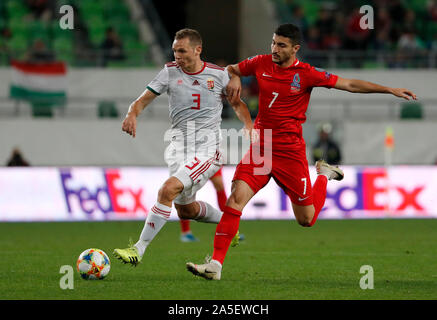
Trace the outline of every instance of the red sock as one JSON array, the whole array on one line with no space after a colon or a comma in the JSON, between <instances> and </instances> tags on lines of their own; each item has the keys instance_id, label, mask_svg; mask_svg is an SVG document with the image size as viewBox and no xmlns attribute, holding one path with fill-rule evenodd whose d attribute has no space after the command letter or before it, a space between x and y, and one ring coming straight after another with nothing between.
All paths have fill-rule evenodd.
<instances>
[{"instance_id":1,"label":"red sock","mask_svg":"<svg viewBox=\"0 0 437 320\"><path fill-rule=\"evenodd\" d=\"M314 216L309 226L313 226L317 220L318 216L322 209L324 205L327 191L326 192L328 179L325 175L318 175L313 187L313 203L315 210Z\"/></svg>"},{"instance_id":2,"label":"red sock","mask_svg":"<svg viewBox=\"0 0 437 320\"><path fill-rule=\"evenodd\" d=\"M214 239L214 250L212 258L214 260L218 260L222 265L231 242L238 230L240 220L241 212L232 208L225 206L223 215L216 229L216 233Z\"/></svg>"},{"instance_id":3,"label":"red sock","mask_svg":"<svg viewBox=\"0 0 437 320\"><path fill-rule=\"evenodd\" d=\"M190 231L190 220L185 220L181 219L180 221L181 229L182 233L185 233Z\"/></svg>"},{"instance_id":4,"label":"red sock","mask_svg":"<svg viewBox=\"0 0 437 320\"><path fill-rule=\"evenodd\" d=\"M217 199L220 210L223 211L225 210L225 208L227 200L227 196L225 191L224 189L220 191L217 191Z\"/></svg>"}]
</instances>

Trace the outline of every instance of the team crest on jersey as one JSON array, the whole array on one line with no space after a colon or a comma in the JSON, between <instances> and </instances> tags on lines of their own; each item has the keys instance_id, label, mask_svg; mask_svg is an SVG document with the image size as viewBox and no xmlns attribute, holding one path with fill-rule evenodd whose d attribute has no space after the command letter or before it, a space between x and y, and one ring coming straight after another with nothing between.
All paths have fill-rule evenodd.
<instances>
[{"instance_id":1,"label":"team crest on jersey","mask_svg":"<svg viewBox=\"0 0 437 320\"><path fill-rule=\"evenodd\" d=\"M298 73L297 72L294 76L293 81L291 84L291 86L290 90L293 91L299 91L301 87L300 84L300 77Z\"/></svg>"},{"instance_id":2,"label":"team crest on jersey","mask_svg":"<svg viewBox=\"0 0 437 320\"><path fill-rule=\"evenodd\" d=\"M214 88L214 80L212 79L208 79L207 82L207 86L209 90L213 90Z\"/></svg>"}]
</instances>

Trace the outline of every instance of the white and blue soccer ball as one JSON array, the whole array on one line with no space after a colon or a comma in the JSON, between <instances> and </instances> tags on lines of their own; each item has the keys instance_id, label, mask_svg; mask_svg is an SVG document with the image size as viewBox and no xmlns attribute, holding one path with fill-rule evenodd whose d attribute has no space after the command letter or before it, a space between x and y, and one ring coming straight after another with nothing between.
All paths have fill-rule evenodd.
<instances>
[{"instance_id":1,"label":"white and blue soccer ball","mask_svg":"<svg viewBox=\"0 0 437 320\"><path fill-rule=\"evenodd\" d=\"M82 252L79 257L76 264L77 270L82 278L86 280L100 280L105 278L108 274L110 270L110 261L108 256L103 250L95 248L91 248Z\"/></svg>"}]
</instances>

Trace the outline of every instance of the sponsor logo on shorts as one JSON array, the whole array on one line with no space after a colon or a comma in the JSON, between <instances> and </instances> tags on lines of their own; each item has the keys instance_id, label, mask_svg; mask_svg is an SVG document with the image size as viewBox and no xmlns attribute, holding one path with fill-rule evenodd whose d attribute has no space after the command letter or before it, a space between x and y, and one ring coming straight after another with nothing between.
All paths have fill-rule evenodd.
<instances>
[{"instance_id":1,"label":"sponsor logo on shorts","mask_svg":"<svg viewBox=\"0 0 437 320\"><path fill-rule=\"evenodd\" d=\"M307 199L308 198L310 197L308 196L304 198L300 198L299 196L298 201L303 201Z\"/></svg>"}]
</instances>

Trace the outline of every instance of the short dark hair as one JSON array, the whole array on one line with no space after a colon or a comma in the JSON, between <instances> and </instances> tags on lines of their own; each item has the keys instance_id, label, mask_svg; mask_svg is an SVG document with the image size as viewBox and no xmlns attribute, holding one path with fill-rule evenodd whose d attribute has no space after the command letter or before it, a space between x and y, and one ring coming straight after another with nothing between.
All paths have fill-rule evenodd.
<instances>
[{"instance_id":1,"label":"short dark hair","mask_svg":"<svg viewBox=\"0 0 437 320\"><path fill-rule=\"evenodd\" d=\"M202 46L202 39L200 34L197 30L186 28L177 31L174 38L176 40L177 40L188 38L191 44L195 46L199 45Z\"/></svg>"},{"instance_id":2,"label":"short dark hair","mask_svg":"<svg viewBox=\"0 0 437 320\"><path fill-rule=\"evenodd\" d=\"M276 28L275 32L274 32L276 35L286 37L290 39L292 44L295 45L300 45L302 40L302 36L301 35L300 30L296 25L292 24L282 24Z\"/></svg>"}]
</instances>

